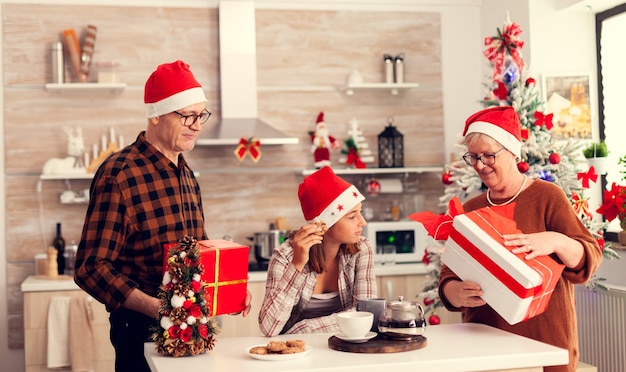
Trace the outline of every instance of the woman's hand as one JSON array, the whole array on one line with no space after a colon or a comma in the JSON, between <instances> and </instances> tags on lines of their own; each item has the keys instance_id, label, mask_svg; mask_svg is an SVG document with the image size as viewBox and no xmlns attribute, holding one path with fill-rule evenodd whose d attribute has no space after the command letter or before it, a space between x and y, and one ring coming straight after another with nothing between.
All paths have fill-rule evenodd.
<instances>
[{"instance_id":1,"label":"woman's hand","mask_svg":"<svg viewBox=\"0 0 626 372\"><path fill-rule=\"evenodd\" d=\"M525 259L528 260L541 256L546 256L555 253L564 264L568 267L576 267L582 258L583 254L583 247L581 243L563 234L551 230L546 232L542 232L530 234L513 234L503 235L505 246L516 246L516 248L512 249L512 253L526 253Z\"/></svg>"},{"instance_id":2,"label":"woman's hand","mask_svg":"<svg viewBox=\"0 0 626 372\"><path fill-rule=\"evenodd\" d=\"M479 285L473 282L452 280L445 284L443 291L446 298L453 306L458 308L467 307L477 307L487 304L481 297L484 293Z\"/></svg>"},{"instance_id":3,"label":"woman's hand","mask_svg":"<svg viewBox=\"0 0 626 372\"><path fill-rule=\"evenodd\" d=\"M292 239L292 245L294 252L294 254L292 262L300 272L307 263L309 259L309 252L311 247L318 244L321 244L323 239L323 232L321 227L316 224L309 224L301 227Z\"/></svg>"}]
</instances>

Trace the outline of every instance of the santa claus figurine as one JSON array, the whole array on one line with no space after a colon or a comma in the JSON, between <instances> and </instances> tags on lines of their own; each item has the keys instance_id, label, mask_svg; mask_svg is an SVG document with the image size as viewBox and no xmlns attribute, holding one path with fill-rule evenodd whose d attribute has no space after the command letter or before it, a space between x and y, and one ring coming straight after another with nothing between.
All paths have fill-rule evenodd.
<instances>
[{"instance_id":1,"label":"santa claus figurine","mask_svg":"<svg viewBox=\"0 0 626 372\"><path fill-rule=\"evenodd\" d=\"M320 112L317 118L315 131L311 134L312 144L312 151L314 158L314 164L315 168L320 168L331 165L330 158L330 150L338 148L338 144L335 138L329 135L327 126L324 121L324 113Z\"/></svg>"}]
</instances>

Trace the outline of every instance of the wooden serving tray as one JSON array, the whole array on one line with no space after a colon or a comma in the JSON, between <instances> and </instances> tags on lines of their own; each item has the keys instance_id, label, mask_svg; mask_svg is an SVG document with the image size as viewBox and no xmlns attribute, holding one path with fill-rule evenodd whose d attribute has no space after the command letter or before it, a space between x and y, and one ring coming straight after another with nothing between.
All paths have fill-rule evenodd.
<instances>
[{"instance_id":1,"label":"wooden serving tray","mask_svg":"<svg viewBox=\"0 0 626 372\"><path fill-rule=\"evenodd\" d=\"M353 343L342 340L332 335L328 340L328 344L331 349L344 352L363 353L390 353L401 352L420 349L427 345L427 341L425 337L421 335L413 335L399 336L399 334L395 334L387 336L383 334L379 334L374 338L362 343Z\"/></svg>"}]
</instances>

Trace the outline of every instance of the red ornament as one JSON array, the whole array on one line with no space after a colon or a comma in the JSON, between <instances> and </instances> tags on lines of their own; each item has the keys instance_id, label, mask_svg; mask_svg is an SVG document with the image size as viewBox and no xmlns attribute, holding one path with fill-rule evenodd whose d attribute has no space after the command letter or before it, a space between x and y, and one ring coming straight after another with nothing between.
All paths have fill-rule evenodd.
<instances>
[{"instance_id":1,"label":"red ornament","mask_svg":"<svg viewBox=\"0 0 626 372\"><path fill-rule=\"evenodd\" d=\"M557 153L551 153L549 157L549 161L551 164L555 164L555 165L560 163L561 159L560 155Z\"/></svg>"},{"instance_id":2,"label":"red ornament","mask_svg":"<svg viewBox=\"0 0 626 372\"><path fill-rule=\"evenodd\" d=\"M452 175L449 173L451 172L447 172L443 174L441 179L443 184L448 185L452 184L453 182L451 178L452 178Z\"/></svg>"},{"instance_id":3,"label":"red ornament","mask_svg":"<svg viewBox=\"0 0 626 372\"><path fill-rule=\"evenodd\" d=\"M534 78L528 78L525 82L525 86L527 87L531 85L536 85L536 82Z\"/></svg>"},{"instance_id":4,"label":"red ornament","mask_svg":"<svg viewBox=\"0 0 626 372\"><path fill-rule=\"evenodd\" d=\"M428 319L429 324L432 325L439 325L441 322L441 320L439 316L435 314L432 314Z\"/></svg>"},{"instance_id":5,"label":"red ornament","mask_svg":"<svg viewBox=\"0 0 626 372\"><path fill-rule=\"evenodd\" d=\"M379 182L375 179L372 178L368 183L366 187L366 189L367 193L371 196L376 196L380 192L381 186Z\"/></svg>"},{"instance_id":6,"label":"red ornament","mask_svg":"<svg viewBox=\"0 0 626 372\"><path fill-rule=\"evenodd\" d=\"M435 298L425 297L423 303L424 301L424 305L428 306L434 303L435 302Z\"/></svg>"},{"instance_id":7,"label":"red ornament","mask_svg":"<svg viewBox=\"0 0 626 372\"><path fill-rule=\"evenodd\" d=\"M519 162L517 165L518 170L522 173L524 173L528 172L529 168L529 163L524 161L523 162Z\"/></svg>"}]
</instances>

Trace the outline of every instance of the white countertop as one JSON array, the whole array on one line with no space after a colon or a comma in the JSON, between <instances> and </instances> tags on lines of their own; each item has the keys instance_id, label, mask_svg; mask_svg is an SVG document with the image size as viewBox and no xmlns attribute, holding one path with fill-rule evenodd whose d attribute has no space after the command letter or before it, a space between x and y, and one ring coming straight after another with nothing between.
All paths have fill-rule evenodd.
<instances>
[{"instance_id":1,"label":"white countertop","mask_svg":"<svg viewBox=\"0 0 626 372\"><path fill-rule=\"evenodd\" d=\"M192 371L252 371L259 372L290 371L339 371L380 372L386 369L398 371L480 371L525 368L568 364L568 350L559 348L480 324L463 323L459 324L429 326L424 335L427 339L427 345L421 349L399 353L377 354L350 353L332 350L328 346L328 340L333 334L314 334L282 335L271 339L301 339L314 348L310 353L298 359L286 361L268 361L256 360L246 354L246 348L256 345L266 345L270 338L263 337L247 337L217 338L214 349L197 356L177 358L157 355L154 343L145 343L145 354L152 372Z\"/></svg>"},{"instance_id":2,"label":"white countertop","mask_svg":"<svg viewBox=\"0 0 626 372\"><path fill-rule=\"evenodd\" d=\"M79 288L74 282L72 277L66 276L61 276L57 278L50 278L29 276L21 283L21 292L61 291L70 290L78 290ZM406 264L380 265L375 266L374 271L376 275L396 275L419 274L423 274L427 273L425 265L421 264ZM267 277L267 271L249 271L249 282L265 282Z\"/></svg>"}]
</instances>

